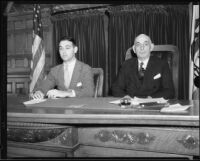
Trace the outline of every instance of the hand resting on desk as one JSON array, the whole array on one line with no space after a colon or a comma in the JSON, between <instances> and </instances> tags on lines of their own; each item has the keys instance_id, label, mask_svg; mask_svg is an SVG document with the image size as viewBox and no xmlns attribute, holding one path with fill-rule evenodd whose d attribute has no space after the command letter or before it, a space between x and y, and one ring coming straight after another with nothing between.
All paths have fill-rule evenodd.
<instances>
[{"instance_id":1,"label":"hand resting on desk","mask_svg":"<svg viewBox=\"0 0 200 161\"><path fill-rule=\"evenodd\" d=\"M75 97L75 92L74 94L73 90L68 89L67 91L63 91L55 89L51 89L53 90L49 90L46 95L48 98L53 98L51 99L58 98L71 97ZM33 99L43 99L45 96L43 92L41 91L36 91L36 92L30 95Z\"/></svg>"},{"instance_id":2,"label":"hand resting on desk","mask_svg":"<svg viewBox=\"0 0 200 161\"><path fill-rule=\"evenodd\" d=\"M35 92L30 94L30 97L34 99L43 99L44 97L44 96L43 92L39 91L37 91Z\"/></svg>"},{"instance_id":3,"label":"hand resting on desk","mask_svg":"<svg viewBox=\"0 0 200 161\"><path fill-rule=\"evenodd\" d=\"M47 93L48 98L54 98L61 97L59 98L70 97L75 97L75 93L73 93L73 90L68 89L67 91L63 91L55 89L51 89L53 90L49 90Z\"/></svg>"}]
</instances>

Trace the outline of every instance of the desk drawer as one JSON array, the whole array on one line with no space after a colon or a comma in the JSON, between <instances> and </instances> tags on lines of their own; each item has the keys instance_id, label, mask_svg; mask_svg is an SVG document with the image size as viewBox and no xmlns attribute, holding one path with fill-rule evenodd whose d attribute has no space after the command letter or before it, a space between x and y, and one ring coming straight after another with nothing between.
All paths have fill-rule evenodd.
<instances>
[{"instance_id":1,"label":"desk drawer","mask_svg":"<svg viewBox=\"0 0 200 161\"><path fill-rule=\"evenodd\" d=\"M100 128L92 127L79 128L79 143L83 145L99 146L104 147L108 147L126 149L138 150L143 151L154 152L167 153L183 155L190 155L199 156L199 129L195 128L182 128L148 127L98 127Z\"/></svg>"}]
</instances>

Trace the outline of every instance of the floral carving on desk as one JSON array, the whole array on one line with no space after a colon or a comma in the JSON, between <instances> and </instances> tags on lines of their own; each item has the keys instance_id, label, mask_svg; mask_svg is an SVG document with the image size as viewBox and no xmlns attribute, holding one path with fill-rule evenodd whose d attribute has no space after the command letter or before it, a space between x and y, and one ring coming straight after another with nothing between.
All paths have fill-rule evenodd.
<instances>
[{"instance_id":1,"label":"floral carving on desk","mask_svg":"<svg viewBox=\"0 0 200 161\"><path fill-rule=\"evenodd\" d=\"M99 139L101 142L105 142L112 141L118 143L135 144L135 143L145 145L150 144L155 140L155 136L152 135L148 133L142 132L138 132L136 133L128 131L118 130L111 131L107 130L102 130L95 134L95 139Z\"/></svg>"},{"instance_id":2,"label":"floral carving on desk","mask_svg":"<svg viewBox=\"0 0 200 161\"><path fill-rule=\"evenodd\" d=\"M50 140L61 134L61 133L65 131L66 130L61 128L53 129L31 129L13 128L7 128L7 139L11 141L24 142L34 143L38 142L42 142Z\"/></svg>"},{"instance_id":3,"label":"floral carving on desk","mask_svg":"<svg viewBox=\"0 0 200 161\"><path fill-rule=\"evenodd\" d=\"M70 128L31 128L17 128L11 127L13 128L7 128L7 140L11 141L27 143L40 143L38 142L57 144L57 145L72 146L76 144L78 142L77 137L72 137L76 135L77 135L77 130L70 127Z\"/></svg>"},{"instance_id":4,"label":"floral carving on desk","mask_svg":"<svg viewBox=\"0 0 200 161\"><path fill-rule=\"evenodd\" d=\"M182 136L182 137L177 139L177 142L183 145L185 148L190 149L194 149L199 147L199 139L191 135L186 135Z\"/></svg>"}]
</instances>

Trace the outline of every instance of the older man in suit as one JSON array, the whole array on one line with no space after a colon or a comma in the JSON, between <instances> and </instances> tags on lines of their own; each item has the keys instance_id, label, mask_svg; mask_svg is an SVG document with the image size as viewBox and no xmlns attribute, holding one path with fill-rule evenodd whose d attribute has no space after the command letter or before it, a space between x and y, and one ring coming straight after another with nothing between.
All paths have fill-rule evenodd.
<instances>
[{"instance_id":1,"label":"older man in suit","mask_svg":"<svg viewBox=\"0 0 200 161\"><path fill-rule=\"evenodd\" d=\"M42 81L35 91L32 95L33 98L36 99L44 98L45 95L50 98L63 97L92 97L94 94L94 86L92 70L90 66L84 63L77 60L75 56L78 50L78 47L77 47L74 39L70 37L64 37L60 40L59 45L59 49L60 57L62 58L63 62L63 63L52 68L49 73L46 79ZM53 89L56 87L57 85L57 89Z\"/></svg>"},{"instance_id":2,"label":"older man in suit","mask_svg":"<svg viewBox=\"0 0 200 161\"><path fill-rule=\"evenodd\" d=\"M150 98L163 97L167 99L174 98L174 88L171 71L170 70L167 61L162 60L158 57L150 56L150 52L154 49L154 45L151 41L150 37L144 34L139 34L135 39L133 47L133 51L136 53L137 57L134 57L128 60L123 63L118 75L117 79L112 86L112 92L113 96L120 97L124 97L122 96L128 95L132 97L136 96L145 98L146 97Z\"/></svg>"}]
</instances>

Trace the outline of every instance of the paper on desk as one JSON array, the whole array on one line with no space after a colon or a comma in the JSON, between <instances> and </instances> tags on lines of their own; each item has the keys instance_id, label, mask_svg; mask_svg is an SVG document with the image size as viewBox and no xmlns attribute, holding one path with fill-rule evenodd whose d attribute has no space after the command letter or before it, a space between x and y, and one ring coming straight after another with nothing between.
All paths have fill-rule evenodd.
<instances>
[{"instance_id":1,"label":"paper on desk","mask_svg":"<svg viewBox=\"0 0 200 161\"><path fill-rule=\"evenodd\" d=\"M113 101L112 101L108 103L116 104L120 104L120 99Z\"/></svg>"},{"instance_id":2,"label":"paper on desk","mask_svg":"<svg viewBox=\"0 0 200 161\"><path fill-rule=\"evenodd\" d=\"M135 98L131 98L131 104L134 105L139 105L141 103L153 102L162 103L167 103L168 100L165 100L163 97L159 98L143 98L133 97ZM119 99L114 101L108 102L111 103L116 104L120 104L120 100L122 99Z\"/></svg>"},{"instance_id":3,"label":"paper on desk","mask_svg":"<svg viewBox=\"0 0 200 161\"><path fill-rule=\"evenodd\" d=\"M28 105L34 104L46 101L48 99L31 99L33 100L28 100L30 101L23 102L23 104Z\"/></svg>"},{"instance_id":4,"label":"paper on desk","mask_svg":"<svg viewBox=\"0 0 200 161\"><path fill-rule=\"evenodd\" d=\"M192 105L184 105L184 106L178 103L176 104L170 105L169 107L165 107L160 110L160 112L185 112L183 111L187 112L185 111Z\"/></svg>"}]
</instances>

